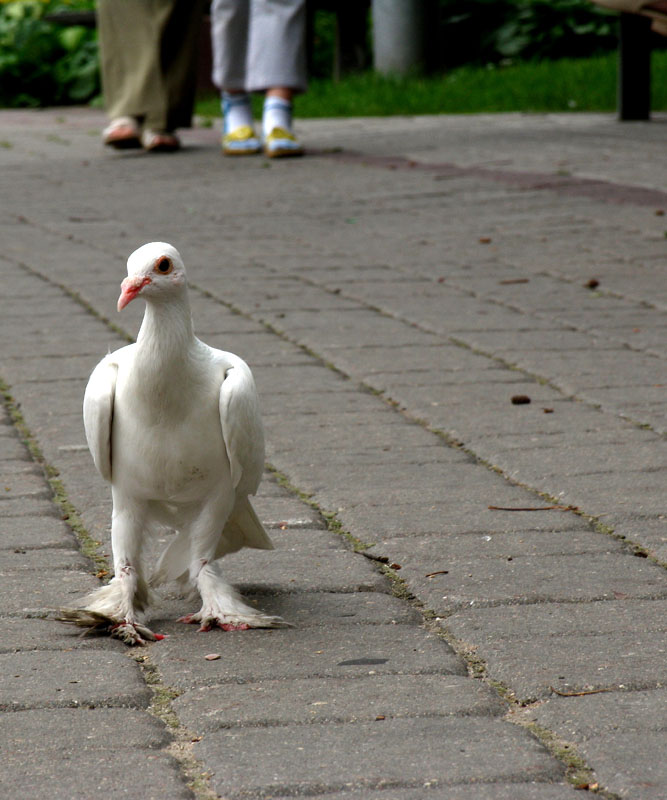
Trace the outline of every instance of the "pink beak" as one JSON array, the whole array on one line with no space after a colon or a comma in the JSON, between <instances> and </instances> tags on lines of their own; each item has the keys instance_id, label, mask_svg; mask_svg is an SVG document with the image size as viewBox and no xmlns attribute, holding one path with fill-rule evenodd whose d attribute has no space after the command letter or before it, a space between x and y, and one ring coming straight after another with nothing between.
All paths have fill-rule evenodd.
<instances>
[{"instance_id":1,"label":"pink beak","mask_svg":"<svg viewBox=\"0 0 667 800\"><path fill-rule=\"evenodd\" d=\"M132 301L146 285L151 283L150 277L128 277L123 280L121 284L121 293L117 305L117 310L120 311Z\"/></svg>"}]
</instances>

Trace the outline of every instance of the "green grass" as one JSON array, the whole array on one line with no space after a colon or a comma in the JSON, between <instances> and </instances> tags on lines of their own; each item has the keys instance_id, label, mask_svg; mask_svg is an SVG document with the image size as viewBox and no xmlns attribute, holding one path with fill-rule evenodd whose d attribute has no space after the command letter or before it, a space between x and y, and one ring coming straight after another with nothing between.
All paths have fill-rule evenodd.
<instances>
[{"instance_id":1,"label":"green grass","mask_svg":"<svg viewBox=\"0 0 667 800\"><path fill-rule=\"evenodd\" d=\"M519 63L509 66L490 68L461 67L442 76L423 78L400 78L384 77L371 73L349 76L338 83L328 80L312 80L308 92L295 100L295 115L300 118L374 116L414 114L508 112L611 111L616 109L617 55L613 53L588 59ZM667 110L667 50L658 50L652 54L652 109L656 111ZM218 98L205 98L197 103L197 113L207 116L220 116ZM260 98L254 98L256 118L260 115Z\"/></svg>"}]
</instances>

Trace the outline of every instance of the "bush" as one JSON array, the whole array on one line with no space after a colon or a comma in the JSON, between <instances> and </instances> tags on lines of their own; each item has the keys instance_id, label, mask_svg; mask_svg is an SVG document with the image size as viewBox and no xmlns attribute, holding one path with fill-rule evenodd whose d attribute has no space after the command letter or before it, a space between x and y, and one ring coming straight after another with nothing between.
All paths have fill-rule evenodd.
<instances>
[{"instance_id":1,"label":"bush","mask_svg":"<svg viewBox=\"0 0 667 800\"><path fill-rule=\"evenodd\" d=\"M617 42L615 15L606 12L587 0L440 0L438 5L437 44L439 66L482 65L508 60L534 60L588 57L615 49Z\"/></svg>"},{"instance_id":2,"label":"bush","mask_svg":"<svg viewBox=\"0 0 667 800\"><path fill-rule=\"evenodd\" d=\"M50 21L45 17L59 11L77 9L93 9L94 0L4 0L0 5L0 105L12 107L32 107L86 102L99 93L100 87L96 29L80 26L63 26Z\"/></svg>"}]
</instances>

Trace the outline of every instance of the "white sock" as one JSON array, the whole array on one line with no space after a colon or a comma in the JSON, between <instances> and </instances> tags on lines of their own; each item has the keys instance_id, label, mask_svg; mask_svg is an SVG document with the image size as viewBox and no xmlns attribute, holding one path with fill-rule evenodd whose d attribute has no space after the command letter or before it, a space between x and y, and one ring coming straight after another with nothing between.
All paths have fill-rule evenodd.
<instances>
[{"instance_id":1,"label":"white sock","mask_svg":"<svg viewBox=\"0 0 667 800\"><path fill-rule=\"evenodd\" d=\"M291 132L292 128L292 103L282 98L273 96L269 96L265 98L263 109L263 119L262 124L263 136L266 138L274 128L279 127Z\"/></svg>"},{"instance_id":2,"label":"white sock","mask_svg":"<svg viewBox=\"0 0 667 800\"><path fill-rule=\"evenodd\" d=\"M222 97L222 107L224 122L224 132L229 133L240 127L245 126L253 127L253 119L249 93L233 93L223 92Z\"/></svg>"}]
</instances>

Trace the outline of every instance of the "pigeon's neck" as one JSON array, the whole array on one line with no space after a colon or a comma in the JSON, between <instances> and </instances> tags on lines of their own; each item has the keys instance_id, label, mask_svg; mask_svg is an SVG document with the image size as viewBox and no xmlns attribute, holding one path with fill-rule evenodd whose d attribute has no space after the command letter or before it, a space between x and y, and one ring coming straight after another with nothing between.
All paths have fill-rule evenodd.
<instances>
[{"instance_id":1,"label":"pigeon's neck","mask_svg":"<svg viewBox=\"0 0 667 800\"><path fill-rule=\"evenodd\" d=\"M137 339L138 350L144 355L159 369L165 363L173 365L187 358L196 342L187 295L184 291L180 297L170 298L170 302L147 302L143 321Z\"/></svg>"}]
</instances>

